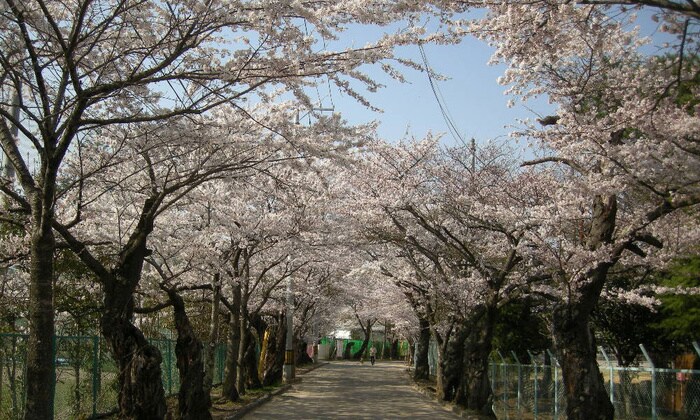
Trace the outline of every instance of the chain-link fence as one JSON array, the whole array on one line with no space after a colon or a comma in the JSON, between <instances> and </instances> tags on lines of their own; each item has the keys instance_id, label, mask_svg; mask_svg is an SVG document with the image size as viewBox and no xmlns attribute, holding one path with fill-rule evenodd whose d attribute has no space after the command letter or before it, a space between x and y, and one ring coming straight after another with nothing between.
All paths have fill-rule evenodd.
<instances>
[{"instance_id":1,"label":"chain-link fence","mask_svg":"<svg viewBox=\"0 0 700 420\"><path fill-rule=\"evenodd\" d=\"M610 399L614 406L616 419L635 420L647 419L658 420L673 419L700 420L700 370L677 368L658 368L641 345L640 364L634 367L620 366L610 358L603 348L599 349L599 368L603 376ZM514 352L506 356L497 351L492 354L489 374L493 395L493 408L498 419L566 419L566 401L561 369L552 352L535 354L528 352L530 361L521 361ZM430 374L434 376L437 370L438 354L436 342L431 341L428 354ZM700 354L700 345L694 343L697 355L687 355L685 366L692 367L694 361Z\"/></svg>"},{"instance_id":2,"label":"chain-link fence","mask_svg":"<svg viewBox=\"0 0 700 420\"><path fill-rule=\"evenodd\" d=\"M564 390L562 385L561 370L556 363L548 363L555 358L538 357L531 355L531 364L521 364L514 354L513 357L514 361L508 362L499 353L496 359L492 359L489 375L491 382L494 400L493 407L498 417L504 419L537 419L564 418L565 406Z\"/></svg>"},{"instance_id":3,"label":"chain-link fence","mask_svg":"<svg viewBox=\"0 0 700 420\"><path fill-rule=\"evenodd\" d=\"M54 341L56 372L56 381L54 393L54 419L93 418L116 408L118 391L117 382L117 368L109 354L107 344L98 336L57 336ZM0 334L0 419L22 419L26 392L25 382L26 372L27 336L20 334ZM175 340L161 339L153 339L149 341L161 351L163 361L161 365L164 389L167 395L176 394L179 390L179 376L176 365ZM214 384L223 382L225 352L225 345L218 345L215 352Z\"/></svg>"},{"instance_id":4,"label":"chain-link fence","mask_svg":"<svg viewBox=\"0 0 700 420\"><path fill-rule=\"evenodd\" d=\"M615 418L632 420L647 419L700 419L700 370L657 368L645 352L645 360L637 367L627 367L619 366L610 359L604 350L600 349L599 367L604 378L607 391L615 409ZM535 356L531 354L529 363L521 363L514 353L507 359L496 351L490 365L490 377L494 401L493 408L499 419L554 419L565 418L566 405L561 370L552 354Z\"/></svg>"}]
</instances>

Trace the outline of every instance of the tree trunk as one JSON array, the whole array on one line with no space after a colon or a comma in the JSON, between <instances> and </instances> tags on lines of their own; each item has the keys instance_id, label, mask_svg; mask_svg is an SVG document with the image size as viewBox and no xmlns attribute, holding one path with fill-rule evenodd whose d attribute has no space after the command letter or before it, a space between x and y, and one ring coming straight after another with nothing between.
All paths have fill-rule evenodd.
<instances>
[{"instance_id":1,"label":"tree trunk","mask_svg":"<svg viewBox=\"0 0 700 420\"><path fill-rule=\"evenodd\" d=\"M467 332L461 325L456 332L452 333L444 348L442 360L441 373L443 377L442 384L442 399L445 401L455 401L464 375L463 366L465 343Z\"/></svg>"},{"instance_id":2,"label":"tree trunk","mask_svg":"<svg viewBox=\"0 0 700 420\"><path fill-rule=\"evenodd\" d=\"M369 345L369 344L373 323L371 320L367 320L366 326L362 328L362 324L360 322L364 335L364 339L360 348L353 356L354 359L358 360L362 358Z\"/></svg>"},{"instance_id":3,"label":"tree trunk","mask_svg":"<svg viewBox=\"0 0 700 420\"><path fill-rule=\"evenodd\" d=\"M210 322L209 341L206 349L205 360L206 360L205 367L204 389L205 393L210 394L212 387L214 378L216 349L218 344L219 322L220 285L220 273L215 273L212 283L213 291L211 314Z\"/></svg>"},{"instance_id":4,"label":"tree trunk","mask_svg":"<svg viewBox=\"0 0 700 420\"><path fill-rule=\"evenodd\" d=\"M415 364L414 379L419 380L428 380L430 375L429 366L430 333L430 328L428 320L423 318L419 318L419 329L420 327L419 336L415 352Z\"/></svg>"},{"instance_id":5,"label":"tree trunk","mask_svg":"<svg viewBox=\"0 0 700 420\"><path fill-rule=\"evenodd\" d=\"M33 221L30 254L29 326L28 349L26 364L27 375L26 392L25 419L31 420L53 419L54 388L55 384L53 287L55 240L51 226L52 211L43 209L50 214L41 215L36 213L42 210L41 203L34 203L32 207L32 217Z\"/></svg>"},{"instance_id":6,"label":"tree trunk","mask_svg":"<svg viewBox=\"0 0 700 420\"><path fill-rule=\"evenodd\" d=\"M254 380L250 382L251 387L259 388L262 387L262 379L264 367L264 363L270 339L269 335L266 337L268 329L268 324L258 312L251 318L251 325L255 338L255 342L260 347L253 346L253 351L254 361L251 363L255 365L255 376ZM257 351L259 347L259 353Z\"/></svg>"},{"instance_id":7,"label":"tree trunk","mask_svg":"<svg viewBox=\"0 0 700 420\"><path fill-rule=\"evenodd\" d=\"M245 357L248 350L248 346L250 342L250 332L248 329L248 323L245 316L242 314L239 325L239 335L240 339L239 348L237 359L238 373L236 383L236 387L241 395L245 394L245 386L247 379L245 364Z\"/></svg>"},{"instance_id":8,"label":"tree trunk","mask_svg":"<svg viewBox=\"0 0 700 420\"><path fill-rule=\"evenodd\" d=\"M160 368L162 358L159 350L148 342L141 331L130 322L133 312L133 287L118 279L105 286L104 311L101 321L102 333L110 347L118 368L119 396L118 394L119 417L123 419L163 419L167 412Z\"/></svg>"},{"instance_id":9,"label":"tree trunk","mask_svg":"<svg viewBox=\"0 0 700 420\"><path fill-rule=\"evenodd\" d=\"M243 359L246 375L246 389L258 389L263 387L258 374L258 359L256 349L256 339L251 333L248 342L248 347Z\"/></svg>"},{"instance_id":10,"label":"tree trunk","mask_svg":"<svg viewBox=\"0 0 700 420\"><path fill-rule=\"evenodd\" d=\"M162 359L160 351L146 340L143 334L132 322L134 307L133 294L140 280L144 261L151 251L147 249L147 237L153 230L154 210L157 206L157 199L151 197L144 202L139 222L119 255L119 260L111 272L101 273L104 287L104 307L101 322L102 333L110 347L118 368L119 393L118 400L120 419L161 419L166 415L167 411L160 367Z\"/></svg>"},{"instance_id":11,"label":"tree trunk","mask_svg":"<svg viewBox=\"0 0 700 420\"><path fill-rule=\"evenodd\" d=\"M391 342L391 346L389 354L390 359L393 360L397 360L399 357L399 340L394 338Z\"/></svg>"},{"instance_id":12,"label":"tree trunk","mask_svg":"<svg viewBox=\"0 0 700 420\"><path fill-rule=\"evenodd\" d=\"M596 358L596 347L594 337L588 325L588 317L577 316L576 310L564 305L555 309L553 316L553 337L558 360L562 368L562 372L567 405L566 410L568 420L612 420L614 416L614 408L605 389L603 377L599 370Z\"/></svg>"},{"instance_id":13,"label":"tree trunk","mask_svg":"<svg viewBox=\"0 0 700 420\"><path fill-rule=\"evenodd\" d=\"M4 347L5 342L3 342L6 337L2 337L0 340L0 402L4 402L4 372L3 368L6 362ZM5 411L4 406L0 405L0 413L3 413Z\"/></svg>"},{"instance_id":14,"label":"tree trunk","mask_svg":"<svg viewBox=\"0 0 700 420\"><path fill-rule=\"evenodd\" d=\"M468 332L463 344L462 374L458 391L454 401L481 418L496 418L495 414L492 409L492 392L488 376L489 358L492 348L492 340L497 311L495 305L483 309L481 314L468 323L469 327L462 327Z\"/></svg>"},{"instance_id":15,"label":"tree trunk","mask_svg":"<svg viewBox=\"0 0 700 420\"><path fill-rule=\"evenodd\" d=\"M614 408L605 389L603 377L598 368L595 340L589 324L591 313L595 307L607 279L607 273L615 262L616 256L612 256L611 260L602 262L587 272L584 279L568 279L572 282L582 281L582 286L578 287L576 300L560 302L553 310L553 337L558 360L561 366L567 404L566 411L568 420L612 420L614 416ZM615 195L593 197L591 229L587 234L586 247L591 251L610 243L615 228L617 204Z\"/></svg>"},{"instance_id":16,"label":"tree trunk","mask_svg":"<svg viewBox=\"0 0 700 420\"><path fill-rule=\"evenodd\" d=\"M237 380L239 372L238 365L238 356L240 345L240 312L241 294L240 283L235 283L233 289L233 296L232 307L230 309L231 316L229 326L229 334L227 342L227 349L225 366L224 379L222 386L222 396L231 401L237 401L240 397L237 386Z\"/></svg>"},{"instance_id":17,"label":"tree trunk","mask_svg":"<svg viewBox=\"0 0 700 420\"><path fill-rule=\"evenodd\" d=\"M262 382L264 386L270 386L282 380L284 359L285 355L286 333L286 318L284 312L280 312L279 316L275 318L277 324L269 329L268 346L264 362L263 377Z\"/></svg>"},{"instance_id":18,"label":"tree trunk","mask_svg":"<svg viewBox=\"0 0 700 420\"><path fill-rule=\"evenodd\" d=\"M178 334L176 345L177 366L179 371L180 385L178 396L179 415L182 420L207 420L212 418L209 409L211 405L210 396L205 390L204 383L204 375L203 346L201 342L196 336L186 313L183 298L170 288L167 292L174 309L175 326Z\"/></svg>"},{"instance_id":19,"label":"tree trunk","mask_svg":"<svg viewBox=\"0 0 700 420\"><path fill-rule=\"evenodd\" d=\"M445 355L444 346L438 345L437 359L435 367L436 389L436 399L440 401L447 401L446 390L446 380L444 372L445 367L444 362Z\"/></svg>"},{"instance_id":20,"label":"tree trunk","mask_svg":"<svg viewBox=\"0 0 700 420\"><path fill-rule=\"evenodd\" d=\"M313 359L309 356L307 351L308 347L308 343L300 339L295 341L296 345L295 357L296 356L295 366L313 363Z\"/></svg>"}]
</instances>

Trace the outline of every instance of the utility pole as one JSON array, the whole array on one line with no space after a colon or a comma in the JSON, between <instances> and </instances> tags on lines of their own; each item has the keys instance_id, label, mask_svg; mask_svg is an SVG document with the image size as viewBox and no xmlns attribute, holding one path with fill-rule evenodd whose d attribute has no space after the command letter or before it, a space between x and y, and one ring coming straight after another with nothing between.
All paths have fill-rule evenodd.
<instances>
[{"instance_id":1,"label":"utility pole","mask_svg":"<svg viewBox=\"0 0 700 420\"><path fill-rule=\"evenodd\" d=\"M471 163L472 173L475 173L476 161L476 145L475 140L473 137L471 140Z\"/></svg>"}]
</instances>

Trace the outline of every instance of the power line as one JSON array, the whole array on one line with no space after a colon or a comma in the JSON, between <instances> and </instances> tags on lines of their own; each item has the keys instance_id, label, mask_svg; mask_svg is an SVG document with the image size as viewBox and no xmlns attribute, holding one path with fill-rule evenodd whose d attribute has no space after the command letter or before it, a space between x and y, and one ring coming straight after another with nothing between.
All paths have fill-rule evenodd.
<instances>
[{"instance_id":1,"label":"power line","mask_svg":"<svg viewBox=\"0 0 700 420\"><path fill-rule=\"evenodd\" d=\"M434 79L432 70L428 60L427 55L422 44L419 44L419 48L422 60L425 67L431 89L450 133L456 141L460 142L462 146L469 147L471 154L471 172L476 174L476 162L486 167L487 163L477 154L476 142L474 138L470 139L469 145L460 133L437 83Z\"/></svg>"},{"instance_id":2,"label":"power line","mask_svg":"<svg viewBox=\"0 0 700 420\"><path fill-rule=\"evenodd\" d=\"M428 59L422 44L419 44L419 48L422 60L425 67L431 89L435 98L444 120L450 133L455 140L459 140L464 145L468 144L461 135L450 113L443 96L433 77L433 72L429 64Z\"/></svg>"}]
</instances>

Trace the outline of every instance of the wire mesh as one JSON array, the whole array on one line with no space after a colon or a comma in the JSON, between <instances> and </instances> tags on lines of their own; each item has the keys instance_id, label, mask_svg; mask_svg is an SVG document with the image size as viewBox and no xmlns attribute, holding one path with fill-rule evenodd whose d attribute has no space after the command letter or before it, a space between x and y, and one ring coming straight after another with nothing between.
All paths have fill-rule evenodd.
<instances>
[{"instance_id":1,"label":"wire mesh","mask_svg":"<svg viewBox=\"0 0 700 420\"><path fill-rule=\"evenodd\" d=\"M57 336L54 343L55 355L56 381L54 393L54 419L94 418L100 414L109 412L117 406L118 386L118 370L110 355L107 344L99 336ZM13 334L0 334L0 419L6 420L23 419L26 396L25 380L26 374L27 335ZM179 390L179 376L176 365L175 340L154 339L149 341L160 350L162 357L161 368L164 388L167 395L176 394ZM225 344L216 347L213 380L216 385L223 381L225 354Z\"/></svg>"},{"instance_id":2,"label":"wire mesh","mask_svg":"<svg viewBox=\"0 0 700 420\"><path fill-rule=\"evenodd\" d=\"M599 367L615 410L615 418L630 420L653 419L700 419L700 370L684 369L663 369L645 365L634 367L617 366L608 361ZM499 357L492 357L490 368L494 411L499 419L566 419L566 398L562 381L561 370L553 359L548 363L538 357L529 364L520 364L516 362L505 362Z\"/></svg>"}]
</instances>

